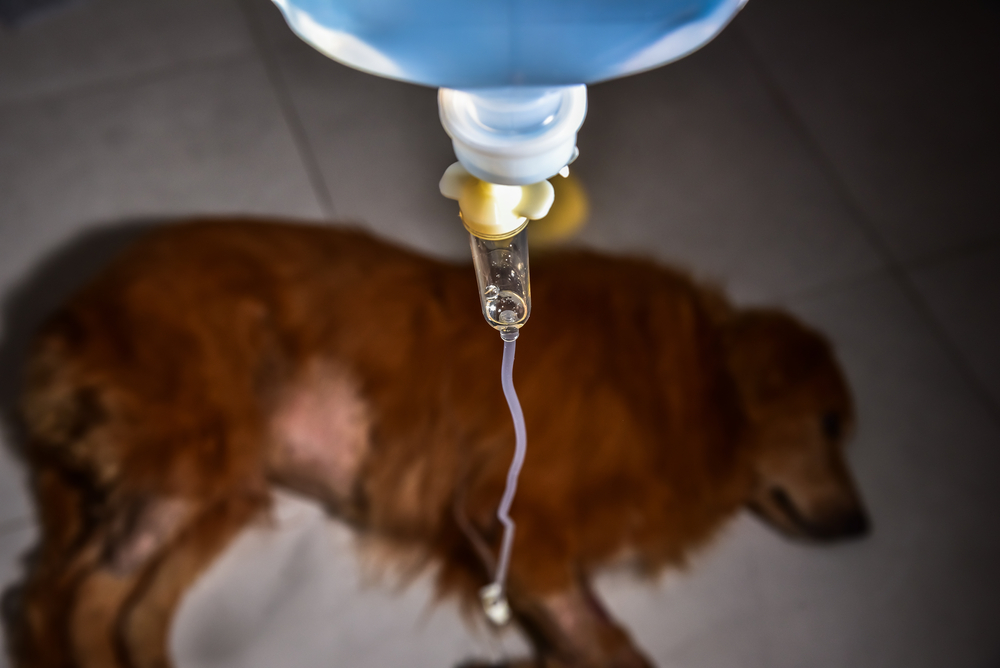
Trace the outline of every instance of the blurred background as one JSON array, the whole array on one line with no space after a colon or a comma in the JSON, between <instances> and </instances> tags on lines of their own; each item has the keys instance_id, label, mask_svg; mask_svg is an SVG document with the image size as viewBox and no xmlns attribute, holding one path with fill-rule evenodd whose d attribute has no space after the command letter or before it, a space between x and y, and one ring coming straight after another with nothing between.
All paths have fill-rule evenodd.
<instances>
[{"instance_id":1,"label":"blurred background","mask_svg":"<svg viewBox=\"0 0 1000 668\"><path fill-rule=\"evenodd\" d=\"M851 462L874 520L874 534L863 543L815 548L789 543L748 517L740 517L686 574L670 574L655 586L612 572L597 583L603 597L657 664L666 668L999 667L1000 657L1000 116L1000 8L995 1L752 0L731 26L703 50L667 68L593 87L574 172L591 197L591 219L573 242L609 251L649 253L724 284L738 302L784 305L832 337L852 383L860 416ZM438 195L437 180L455 158L437 117L435 91L364 75L338 65L296 40L267 0L81 0L0 31L0 398L10 408L26 340L43 315L137 233L154 223L200 214L252 214L350 223L436 256L465 259L469 249L453 203ZM359 569L348 533L303 500L282 495L275 527L245 532L186 598L171 641L180 667L449 666L469 657L499 658L524 651L520 638L466 629L453 606L433 608L427 580L402 592ZM36 536L16 443L9 431L0 454L0 580L5 585L21 575L20 558Z\"/></svg>"}]
</instances>

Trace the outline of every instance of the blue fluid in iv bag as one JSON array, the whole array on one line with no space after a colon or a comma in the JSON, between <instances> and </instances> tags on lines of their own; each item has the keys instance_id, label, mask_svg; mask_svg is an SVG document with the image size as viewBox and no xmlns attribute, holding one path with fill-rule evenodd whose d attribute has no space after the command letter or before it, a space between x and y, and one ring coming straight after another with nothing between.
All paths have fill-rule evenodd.
<instances>
[{"instance_id":1,"label":"blue fluid in iv bag","mask_svg":"<svg viewBox=\"0 0 1000 668\"><path fill-rule=\"evenodd\" d=\"M386 77L429 86L461 89L590 84L654 68L685 56L711 40L739 10L746 0L275 0L294 32L321 52L353 68Z\"/></svg>"}]
</instances>

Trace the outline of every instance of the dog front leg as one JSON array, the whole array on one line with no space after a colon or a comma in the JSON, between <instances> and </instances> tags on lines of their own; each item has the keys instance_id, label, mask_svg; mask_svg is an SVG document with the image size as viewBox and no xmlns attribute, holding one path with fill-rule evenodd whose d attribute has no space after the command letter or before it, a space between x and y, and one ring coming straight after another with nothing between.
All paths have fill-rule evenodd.
<instances>
[{"instance_id":1,"label":"dog front leg","mask_svg":"<svg viewBox=\"0 0 1000 668\"><path fill-rule=\"evenodd\" d=\"M652 664L634 644L628 634L610 615L596 597L587 582L581 579L563 591L534 596L527 592L519 591L516 585L511 588L511 604L516 620L532 641L538 654L540 665L549 668L652 668Z\"/></svg>"},{"instance_id":2,"label":"dog front leg","mask_svg":"<svg viewBox=\"0 0 1000 668\"><path fill-rule=\"evenodd\" d=\"M497 663L471 662L464 663L458 668L652 668L651 662L635 647L627 633L608 614L585 581L580 580L562 591L541 595L532 595L523 588L512 585L508 591L509 601L516 621L534 646L537 655L532 659L522 659Z\"/></svg>"}]
</instances>

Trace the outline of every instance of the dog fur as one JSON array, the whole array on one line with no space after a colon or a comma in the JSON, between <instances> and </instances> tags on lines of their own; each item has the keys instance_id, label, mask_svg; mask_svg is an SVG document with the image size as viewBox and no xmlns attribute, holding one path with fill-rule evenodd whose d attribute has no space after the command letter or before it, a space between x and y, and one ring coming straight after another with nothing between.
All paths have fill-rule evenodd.
<instances>
[{"instance_id":1,"label":"dog fur","mask_svg":"<svg viewBox=\"0 0 1000 668\"><path fill-rule=\"evenodd\" d=\"M456 593L472 610L478 588L488 582L502 531L495 516L512 451L513 429L498 379L502 344L478 313L475 281L468 267L433 261L351 230L256 221L200 221L156 230L118 258L46 323L29 358L21 408L42 537L26 580L9 598L8 639L18 667L168 667L167 643L172 615L184 591L239 530L267 511L271 486L282 485L320 500L331 514L392 546L393 552L435 567L441 593ZM861 535L868 523L841 451L854 419L849 390L824 337L777 310L736 310L718 292L651 262L574 252L538 257L532 267L533 314L518 343L515 382L525 413L530 447L512 513L517 524L508 591L515 618L538 652L523 665L605 668L652 665L596 599L587 582L599 567L627 555L643 574L681 565L746 505L791 536L829 539Z\"/></svg>"}]
</instances>

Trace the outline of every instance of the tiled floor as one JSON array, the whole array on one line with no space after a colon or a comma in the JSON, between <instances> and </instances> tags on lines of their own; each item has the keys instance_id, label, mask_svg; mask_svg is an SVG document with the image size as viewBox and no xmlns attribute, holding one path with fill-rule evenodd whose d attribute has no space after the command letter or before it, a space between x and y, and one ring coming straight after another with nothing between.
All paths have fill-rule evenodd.
<instances>
[{"instance_id":1,"label":"tiled floor","mask_svg":"<svg viewBox=\"0 0 1000 668\"><path fill-rule=\"evenodd\" d=\"M742 301L783 303L831 335L852 381L862 419L851 459L876 522L873 537L862 544L817 550L791 545L744 517L686 574L672 574L656 587L610 573L598 587L657 663L665 667L828 668L920 667L987 668L1000 665L1000 484L1000 268L1000 11L987 0L916 4L893 0L753 0L725 34L698 54L664 69L593 87L575 172L589 189L594 215L580 239L601 249L649 252L721 281ZM17 32L0 32L0 400L9 407L25 340L39 317L147 221L190 214L230 212L350 220L429 253L462 258L467 250L451 204L436 193L436 180L453 155L438 121L433 91L362 75L328 61L291 37L267 0L88 0ZM315 507L283 496L277 529L257 528L244 534L186 599L172 641L180 666L447 666L474 655L498 657L521 652L520 639L468 632L449 606L429 613L427 582L400 594L362 579L345 530L325 522ZM12 434L0 454L0 580L11 582L34 533Z\"/></svg>"}]
</instances>

